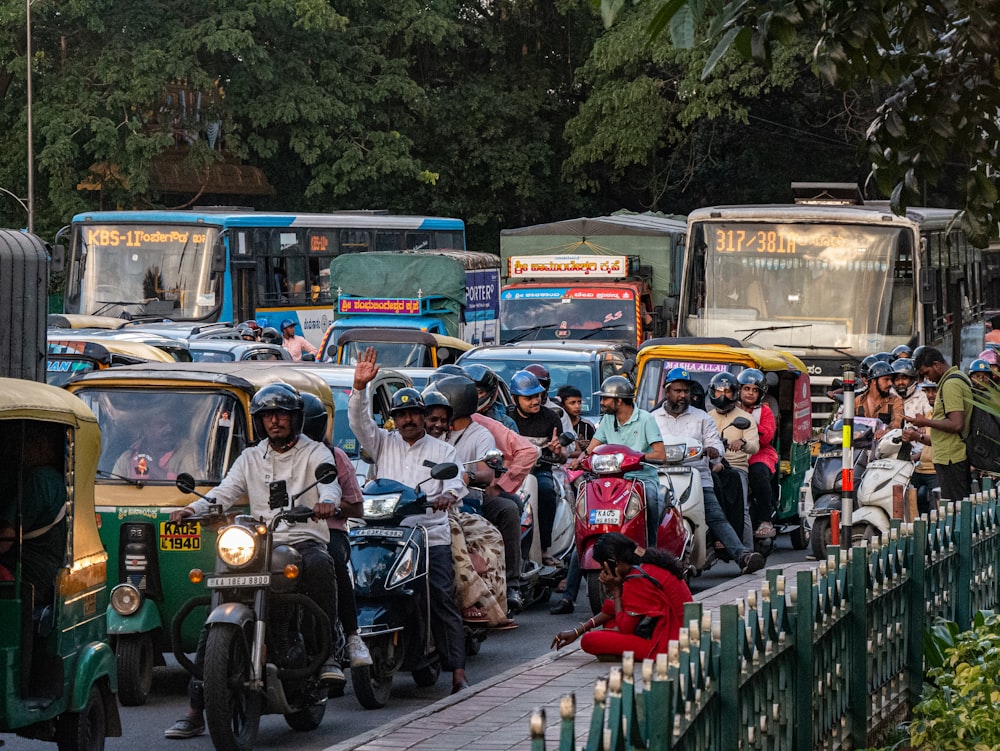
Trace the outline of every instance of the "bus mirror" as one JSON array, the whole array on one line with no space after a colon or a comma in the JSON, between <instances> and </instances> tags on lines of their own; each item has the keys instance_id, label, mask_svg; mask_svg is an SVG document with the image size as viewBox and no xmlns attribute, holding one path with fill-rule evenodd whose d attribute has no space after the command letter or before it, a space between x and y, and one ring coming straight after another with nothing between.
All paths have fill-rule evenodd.
<instances>
[{"instance_id":1,"label":"bus mirror","mask_svg":"<svg viewBox=\"0 0 1000 751\"><path fill-rule=\"evenodd\" d=\"M65 246L61 244L56 244L51 246L50 263L50 271L56 273L64 272L65 266Z\"/></svg>"},{"instance_id":2,"label":"bus mirror","mask_svg":"<svg viewBox=\"0 0 1000 751\"><path fill-rule=\"evenodd\" d=\"M627 357L624 361L622 365L621 372L628 375L632 374L635 368L636 364L636 360L632 357Z\"/></svg>"},{"instance_id":3,"label":"bus mirror","mask_svg":"<svg viewBox=\"0 0 1000 751\"><path fill-rule=\"evenodd\" d=\"M225 247L221 241L215 244L213 251L213 255L212 270L215 272L224 273L226 270L226 254Z\"/></svg>"},{"instance_id":4,"label":"bus mirror","mask_svg":"<svg viewBox=\"0 0 1000 751\"><path fill-rule=\"evenodd\" d=\"M937 270L929 267L920 268L919 277L918 299L920 304L925 305L934 305L937 301Z\"/></svg>"}]
</instances>

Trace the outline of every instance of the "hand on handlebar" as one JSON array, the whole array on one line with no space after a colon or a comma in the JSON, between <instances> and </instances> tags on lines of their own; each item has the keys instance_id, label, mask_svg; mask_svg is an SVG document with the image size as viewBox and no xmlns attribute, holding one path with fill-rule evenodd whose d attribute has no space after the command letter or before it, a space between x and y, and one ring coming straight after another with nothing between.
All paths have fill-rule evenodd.
<instances>
[{"instance_id":1,"label":"hand on handlebar","mask_svg":"<svg viewBox=\"0 0 1000 751\"><path fill-rule=\"evenodd\" d=\"M188 506L174 510L169 516L170 522L177 523L182 521L186 518L195 514L194 510Z\"/></svg>"},{"instance_id":2,"label":"hand on handlebar","mask_svg":"<svg viewBox=\"0 0 1000 751\"><path fill-rule=\"evenodd\" d=\"M317 502L313 508L314 515L316 519L325 519L334 518L339 510L339 506L333 502Z\"/></svg>"}]
</instances>

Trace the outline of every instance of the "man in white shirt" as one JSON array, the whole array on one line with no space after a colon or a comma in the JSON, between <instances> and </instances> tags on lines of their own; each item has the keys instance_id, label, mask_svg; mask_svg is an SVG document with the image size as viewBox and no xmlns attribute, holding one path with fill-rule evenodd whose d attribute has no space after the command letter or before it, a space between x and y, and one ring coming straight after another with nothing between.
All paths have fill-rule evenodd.
<instances>
[{"instance_id":1,"label":"man in white shirt","mask_svg":"<svg viewBox=\"0 0 1000 751\"><path fill-rule=\"evenodd\" d=\"M430 480L430 470L435 464L459 461L453 446L427 434L424 427L424 404L419 392L408 387L394 393L390 410L397 430L390 432L377 426L372 416L368 400L367 386L379 373L375 348L368 348L357 362L348 409L350 427L377 466L379 477L394 480L411 487L423 482L421 486L434 507L425 514L406 517L400 522L405 526L423 526L428 544L428 576L430 591L430 628L441 657L443 670L452 672L453 694L469 687L465 673L465 643L464 628L455 592L447 509L458 504L466 494L465 485L459 477L448 480Z\"/></svg>"},{"instance_id":2,"label":"man in white shirt","mask_svg":"<svg viewBox=\"0 0 1000 751\"><path fill-rule=\"evenodd\" d=\"M714 421L705 411L689 405L692 379L687 369L676 367L667 372L665 379L665 399L662 405L652 413L663 436L674 435L690 436L699 440L704 447L703 456L691 465L699 470L702 481L706 522L716 538L723 544L733 560L739 564L741 574L748 574L762 569L765 562L762 555L747 548L727 520L716 496L709 464L721 467L721 454L724 449Z\"/></svg>"}]
</instances>

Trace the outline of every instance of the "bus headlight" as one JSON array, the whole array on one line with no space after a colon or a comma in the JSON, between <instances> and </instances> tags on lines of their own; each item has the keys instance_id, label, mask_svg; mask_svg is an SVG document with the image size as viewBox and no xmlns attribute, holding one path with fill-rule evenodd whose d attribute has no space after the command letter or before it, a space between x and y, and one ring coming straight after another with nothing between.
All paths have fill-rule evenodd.
<instances>
[{"instance_id":1,"label":"bus headlight","mask_svg":"<svg viewBox=\"0 0 1000 751\"><path fill-rule=\"evenodd\" d=\"M238 526L228 526L219 535L216 547L220 559L228 566L235 568L240 568L250 563L254 558L257 542L255 535L245 528Z\"/></svg>"},{"instance_id":2,"label":"bus headlight","mask_svg":"<svg viewBox=\"0 0 1000 751\"><path fill-rule=\"evenodd\" d=\"M129 616L137 612L142 602L142 596L137 588L131 584L125 583L116 586L111 590L110 597L110 603L115 612L123 616Z\"/></svg>"}]
</instances>

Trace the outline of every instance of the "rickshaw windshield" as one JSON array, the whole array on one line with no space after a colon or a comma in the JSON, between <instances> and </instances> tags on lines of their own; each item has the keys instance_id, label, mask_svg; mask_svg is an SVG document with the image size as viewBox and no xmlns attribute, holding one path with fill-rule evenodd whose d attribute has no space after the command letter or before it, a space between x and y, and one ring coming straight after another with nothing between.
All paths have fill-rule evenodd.
<instances>
[{"instance_id":1,"label":"rickshaw windshield","mask_svg":"<svg viewBox=\"0 0 1000 751\"><path fill-rule=\"evenodd\" d=\"M419 343L374 341L370 342L353 341L345 346L341 359L342 364L356 365L358 361L368 347L374 347L378 354L378 362L384 367L427 367L433 365L427 345Z\"/></svg>"},{"instance_id":2,"label":"rickshaw windshield","mask_svg":"<svg viewBox=\"0 0 1000 751\"><path fill-rule=\"evenodd\" d=\"M93 388L76 392L96 415L102 434L102 448L97 477L98 483L140 482L144 484L172 484L180 472L191 473L199 484L216 484L246 446L248 433L245 419L235 396L224 392Z\"/></svg>"}]
</instances>

